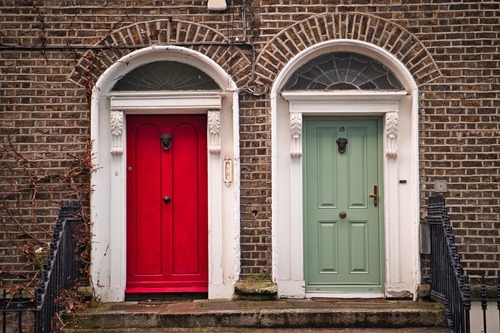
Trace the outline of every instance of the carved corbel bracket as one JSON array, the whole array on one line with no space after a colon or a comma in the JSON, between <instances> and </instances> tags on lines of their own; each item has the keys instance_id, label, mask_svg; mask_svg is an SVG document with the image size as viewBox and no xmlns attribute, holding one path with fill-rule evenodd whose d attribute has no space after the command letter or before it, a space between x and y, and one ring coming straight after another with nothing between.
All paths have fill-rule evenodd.
<instances>
[{"instance_id":1,"label":"carved corbel bracket","mask_svg":"<svg viewBox=\"0 0 500 333\"><path fill-rule=\"evenodd\" d=\"M114 110L110 112L110 120L111 142L111 147L110 152L114 155L123 155L123 145L122 141L123 127L123 119L124 113L121 111Z\"/></svg>"},{"instance_id":2,"label":"carved corbel bracket","mask_svg":"<svg viewBox=\"0 0 500 333\"><path fill-rule=\"evenodd\" d=\"M291 157L298 157L302 156L302 113L298 112L290 112L290 128L291 142L290 151Z\"/></svg>"},{"instance_id":3,"label":"carved corbel bracket","mask_svg":"<svg viewBox=\"0 0 500 333\"><path fill-rule=\"evenodd\" d=\"M208 128L209 140L208 147L209 153L215 154L219 154L221 151L220 127L220 111L208 111L208 125L207 123Z\"/></svg>"},{"instance_id":4,"label":"carved corbel bracket","mask_svg":"<svg viewBox=\"0 0 500 333\"><path fill-rule=\"evenodd\" d=\"M386 146L386 156L390 158L396 158L397 156L398 144L397 139L398 141L398 128L399 116L398 112L389 112L385 114L385 124Z\"/></svg>"}]
</instances>

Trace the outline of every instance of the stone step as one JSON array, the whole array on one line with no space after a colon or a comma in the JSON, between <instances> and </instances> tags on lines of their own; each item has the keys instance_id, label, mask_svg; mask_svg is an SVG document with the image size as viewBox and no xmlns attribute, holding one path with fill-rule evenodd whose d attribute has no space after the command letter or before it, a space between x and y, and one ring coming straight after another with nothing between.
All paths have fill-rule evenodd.
<instances>
[{"instance_id":1,"label":"stone step","mask_svg":"<svg viewBox=\"0 0 500 333\"><path fill-rule=\"evenodd\" d=\"M77 313L64 316L69 326L76 325L77 332L104 332L111 329L126 332L172 332L184 329L198 329L201 333L205 329L216 328L220 333L224 329L238 328L237 332L253 332L252 329L263 329L262 332L279 332L283 329L319 329L329 328L348 329L380 329L404 329L400 332L430 332L434 332L445 327L444 311L439 304L431 302L422 302L379 300L366 300L352 301L325 299L310 299L304 300L254 301L222 301L206 300L108 303Z\"/></svg>"},{"instance_id":2,"label":"stone step","mask_svg":"<svg viewBox=\"0 0 500 333\"><path fill-rule=\"evenodd\" d=\"M79 329L74 332L85 333L168 333L327 333L331 332L340 333L448 333L450 332L448 328L435 327L425 328L418 328L412 327L387 329L379 328L380 329L367 328L363 329L359 328L350 329L336 328L283 328L249 328L227 327L205 327L201 328L164 328L142 329L126 329L128 328L99 330L89 329Z\"/></svg>"}]
</instances>

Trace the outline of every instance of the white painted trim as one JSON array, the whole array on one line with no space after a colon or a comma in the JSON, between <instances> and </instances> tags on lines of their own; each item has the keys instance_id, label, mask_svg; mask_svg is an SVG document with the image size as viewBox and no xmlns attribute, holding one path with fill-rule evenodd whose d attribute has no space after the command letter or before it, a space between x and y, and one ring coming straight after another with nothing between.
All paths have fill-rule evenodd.
<instances>
[{"instance_id":1,"label":"white painted trim","mask_svg":"<svg viewBox=\"0 0 500 333\"><path fill-rule=\"evenodd\" d=\"M345 91L327 92L320 93L313 91L306 92L296 91L288 91L280 93L282 97L290 103L290 112L295 112L310 115L320 115L325 113L334 112L340 115L344 114L349 115L355 114L362 115L382 115L388 112L395 111L399 111L399 103L402 97L408 95L404 91L376 93L372 92Z\"/></svg>"},{"instance_id":2,"label":"white painted trim","mask_svg":"<svg viewBox=\"0 0 500 333\"><path fill-rule=\"evenodd\" d=\"M385 297L398 297L404 294L416 296L416 289L420 282L420 265L418 245L419 208L418 172L418 93L416 84L408 70L390 53L372 44L354 40L333 40L320 43L301 52L290 61L279 74L271 91L272 151L272 163L273 277L278 285L278 293L280 297L310 297L312 293L306 294L303 267L302 161L301 154L291 156L282 152L290 152L291 141L289 113L308 115L362 116L371 115L383 116L389 112L399 112L398 146L393 141L389 147L384 130L384 151L389 152L383 156L384 196L381 200L384 204L385 244ZM374 58L389 68L405 87L405 91L395 92L390 91L378 92L339 91L333 92L303 91L292 91L280 92L283 86L293 72L306 62L322 54L338 51L357 52ZM336 293L322 293L331 297L355 297L354 294ZM300 151L302 147L297 147L295 142L293 151ZM397 153L388 148L398 147ZM401 179L407 183L399 183Z\"/></svg>"},{"instance_id":3,"label":"white painted trim","mask_svg":"<svg viewBox=\"0 0 500 333\"><path fill-rule=\"evenodd\" d=\"M306 100L316 102L326 101L334 103L338 103L341 101L351 101L354 95L358 101L363 101L366 103L371 101L375 98L377 104L381 101L393 102L397 101L402 96L407 95L407 91L366 91L350 90L328 91L322 91L320 95L316 90L309 91L293 90L281 92L281 95L286 99L290 101L302 101Z\"/></svg>"},{"instance_id":4,"label":"white painted trim","mask_svg":"<svg viewBox=\"0 0 500 333\"><path fill-rule=\"evenodd\" d=\"M208 153L208 168L209 278L209 299L232 298L234 291L234 283L239 279L239 237L240 233L239 220L239 146L238 95L236 85L229 75L211 59L193 50L172 46L153 46L130 53L119 60L103 73L93 89L91 111L91 137L93 144L94 163L97 168L91 179L93 190L91 197L92 241L91 277L96 296L103 301L123 301L126 282L126 209L125 205L126 191L126 135L125 131L126 114L207 114L209 110L220 110L220 128L218 134L222 140L220 146ZM200 69L213 78L223 90L215 92L110 92L115 82L128 72L144 64L160 60L169 60L183 62ZM120 135L112 135L110 125L110 110L124 112L123 129ZM226 155L233 159L234 181L228 187L223 181L223 159ZM116 151L111 153L111 140Z\"/></svg>"},{"instance_id":5,"label":"white painted trim","mask_svg":"<svg viewBox=\"0 0 500 333\"><path fill-rule=\"evenodd\" d=\"M140 113L146 110L151 114L160 114L165 112L169 109L176 109L178 113L205 113L209 110L217 110L221 109L222 103L222 98L223 94L219 91L209 92L187 92L183 91L179 92L166 91L164 92L136 92L132 95L129 93L113 93L109 94L111 102L111 108L114 110L122 110L132 112Z\"/></svg>"}]
</instances>

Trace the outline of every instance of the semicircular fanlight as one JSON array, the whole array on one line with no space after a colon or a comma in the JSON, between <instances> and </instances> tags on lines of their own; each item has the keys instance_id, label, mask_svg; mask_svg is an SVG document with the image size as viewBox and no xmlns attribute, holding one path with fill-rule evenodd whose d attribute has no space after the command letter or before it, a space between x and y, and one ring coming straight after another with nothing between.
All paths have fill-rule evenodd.
<instances>
[{"instance_id":1,"label":"semicircular fanlight","mask_svg":"<svg viewBox=\"0 0 500 333\"><path fill-rule=\"evenodd\" d=\"M111 91L149 91L172 90L176 91L185 90L209 90L220 89L219 85L210 77L198 68L182 63L174 61L158 61L143 65L131 71L118 80Z\"/></svg>"},{"instance_id":2,"label":"semicircular fanlight","mask_svg":"<svg viewBox=\"0 0 500 333\"><path fill-rule=\"evenodd\" d=\"M373 59L361 54L346 52L336 52L319 56L302 65L288 80L284 86L283 90L402 90L403 86L395 76L381 63Z\"/></svg>"}]
</instances>

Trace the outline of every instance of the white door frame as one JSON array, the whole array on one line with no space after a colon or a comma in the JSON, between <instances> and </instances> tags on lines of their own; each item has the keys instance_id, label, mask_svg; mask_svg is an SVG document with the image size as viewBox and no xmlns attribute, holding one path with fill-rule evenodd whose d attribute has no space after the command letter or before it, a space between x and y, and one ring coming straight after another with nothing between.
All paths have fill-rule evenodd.
<instances>
[{"instance_id":1,"label":"white door frame","mask_svg":"<svg viewBox=\"0 0 500 333\"><path fill-rule=\"evenodd\" d=\"M279 297L301 298L320 295L305 292L303 253L304 248L303 229L302 166L302 116L308 115L357 116L380 116L384 118L384 154L383 158L384 196L380 199L384 206L385 272L384 294L322 293L321 296L347 297L416 297L416 291L420 281L419 238L418 145L418 94L417 87L410 73L396 58L386 51L369 43L353 40L334 40L321 43L301 52L287 64L278 76L271 93L272 119L273 227L273 278L277 283ZM310 91L280 91L286 81L300 66L319 55L333 52L356 52L371 57L388 67L404 86L405 90L400 92L384 91L338 91L332 92Z\"/></svg>"},{"instance_id":2,"label":"white door frame","mask_svg":"<svg viewBox=\"0 0 500 333\"><path fill-rule=\"evenodd\" d=\"M126 155L126 114L207 114L208 120L208 189L209 299L232 298L234 291L234 283L239 277L239 235L240 231L239 224L239 144L238 93L235 83L223 69L208 57L189 49L171 46L152 46L128 54L107 69L99 79L93 90L91 112L91 129L92 149L96 170L92 175L91 213L92 235L91 277L95 294L100 300L109 302L124 301L126 280ZM165 60L182 62L198 68L206 73L221 87L221 91L111 92L115 82L132 70L147 63Z\"/></svg>"}]
</instances>

